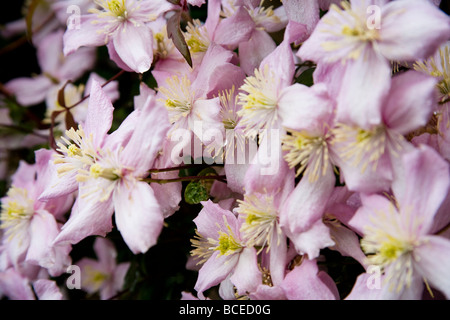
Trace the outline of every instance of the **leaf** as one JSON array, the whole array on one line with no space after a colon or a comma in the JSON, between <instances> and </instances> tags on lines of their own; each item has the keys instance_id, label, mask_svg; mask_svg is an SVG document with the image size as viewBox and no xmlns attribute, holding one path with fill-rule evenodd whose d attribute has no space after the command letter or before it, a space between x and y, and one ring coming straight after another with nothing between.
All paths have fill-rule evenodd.
<instances>
[{"instance_id":1,"label":"leaf","mask_svg":"<svg viewBox=\"0 0 450 320\"><path fill-rule=\"evenodd\" d=\"M181 20L181 11L177 11L167 20L167 30L168 36L173 42L175 46L185 59L192 68L192 60L191 55L182 31L180 26Z\"/></svg>"},{"instance_id":2,"label":"leaf","mask_svg":"<svg viewBox=\"0 0 450 320\"><path fill-rule=\"evenodd\" d=\"M189 204L197 204L201 202L201 201L205 201L209 199L209 195L213 182L212 180L200 180L196 181L192 181L187 185L184 193L185 201ZM215 170L211 168L204 168L197 176L208 176L217 174Z\"/></svg>"}]
</instances>

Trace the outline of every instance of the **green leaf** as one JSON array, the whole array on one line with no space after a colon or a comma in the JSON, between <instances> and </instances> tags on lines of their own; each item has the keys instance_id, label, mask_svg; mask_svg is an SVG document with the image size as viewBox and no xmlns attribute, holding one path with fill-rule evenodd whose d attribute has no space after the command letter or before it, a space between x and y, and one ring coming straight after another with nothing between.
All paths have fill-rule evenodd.
<instances>
[{"instance_id":1,"label":"green leaf","mask_svg":"<svg viewBox=\"0 0 450 320\"><path fill-rule=\"evenodd\" d=\"M205 201L209 199L209 194L205 185L200 181L191 181L187 186L184 193L185 201L189 204L197 204L201 202L201 201Z\"/></svg>"},{"instance_id":2,"label":"green leaf","mask_svg":"<svg viewBox=\"0 0 450 320\"><path fill-rule=\"evenodd\" d=\"M184 193L185 201L189 204L198 204L202 201L205 201L209 199L209 194L214 180L199 180L197 181L192 181L187 185ZM208 167L199 172L197 176L202 176L217 175L217 172L212 168Z\"/></svg>"},{"instance_id":3,"label":"green leaf","mask_svg":"<svg viewBox=\"0 0 450 320\"><path fill-rule=\"evenodd\" d=\"M192 68L192 60L189 49L180 26L181 22L181 11L177 11L167 20L167 30L168 36L173 42L175 46L185 59Z\"/></svg>"}]
</instances>

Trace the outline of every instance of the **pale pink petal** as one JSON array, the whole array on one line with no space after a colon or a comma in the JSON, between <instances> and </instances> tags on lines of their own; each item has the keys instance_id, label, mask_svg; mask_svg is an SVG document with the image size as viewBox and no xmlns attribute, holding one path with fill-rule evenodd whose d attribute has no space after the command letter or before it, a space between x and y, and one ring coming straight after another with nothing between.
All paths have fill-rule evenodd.
<instances>
[{"instance_id":1,"label":"pale pink petal","mask_svg":"<svg viewBox=\"0 0 450 320\"><path fill-rule=\"evenodd\" d=\"M117 226L125 242L134 254L147 252L149 248L156 244L158 238L163 226L163 217L158 203L150 186L146 182L131 181L129 182L120 184L113 194L113 199L115 211L115 219ZM131 183L131 187L126 185Z\"/></svg>"},{"instance_id":2,"label":"pale pink petal","mask_svg":"<svg viewBox=\"0 0 450 320\"><path fill-rule=\"evenodd\" d=\"M96 181L88 181L90 182L80 184L80 188L99 190L86 198L78 197L73 207L70 218L63 226L60 233L55 239L54 244L68 242L74 244L89 236L94 235L104 236L112 230L112 220L111 218L114 211L111 199L101 202L99 200L102 196L102 192L108 188L111 182L106 180L103 185Z\"/></svg>"},{"instance_id":3,"label":"pale pink petal","mask_svg":"<svg viewBox=\"0 0 450 320\"><path fill-rule=\"evenodd\" d=\"M239 254L234 254L229 256L221 255L219 251L215 251L211 257L205 262L199 271L197 281L194 288L198 293L198 297L201 299L205 299L203 292L208 289L218 284L226 278L232 272L239 260Z\"/></svg>"},{"instance_id":4,"label":"pale pink petal","mask_svg":"<svg viewBox=\"0 0 450 320\"><path fill-rule=\"evenodd\" d=\"M138 73L144 73L150 69L153 59L153 38L151 30L148 26L143 25L139 26L135 26L131 23L128 23L117 31L113 39L114 47L121 60L131 69Z\"/></svg>"},{"instance_id":5,"label":"pale pink petal","mask_svg":"<svg viewBox=\"0 0 450 320\"><path fill-rule=\"evenodd\" d=\"M339 293L333 279L328 274L323 271L319 271L316 261L305 259L302 263L287 274L281 286L285 293L288 300L339 300Z\"/></svg>"},{"instance_id":6,"label":"pale pink petal","mask_svg":"<svg viewBox=\"0 0 450 320\"><path fill-rule=\"evenodd\" d=\"M240 66L244 72L248 75L253 75L255 69L258 68L263 59L276 49L276 44L269 34L263 30L255 29L252 33L248 41L243 41L239 43L239 52Z\"/></svg>"},{"instance_id":7,"label":"pale pink petal","mask_svg":"<svg viewBox=\"0 0 450 320\"><path fill-rule=\"evenodd\" d=\"M402 184L395 184L394 194L401 210L403 216L406 223L412 223L410 218L412 214L415 219L420 219L421 223L421 227L417 231L423 234L427 232L432 225L434 216L438 210L441 204L446 197L450 186L449 167L448 163L433 149L427 146L421 146L421 147L404 155L403 160L404 175Z\"/></svg>"},{"instance_id":8,"label":"pale pink petal","mask_svg":"<svg viewBox=\"0 0 450 320\"><path fill-rule=\"evenodd\" d=\"M11 268L4 271L0 272L0 292L11 300L35 300L35 297L27 279L14 269Z\"/></svg>"},{"instance_id":9,"label":"pale pink petal","mask_svg":"<svg viewBox=\"0 0 450 320\"><path fill-rule=\"evenodd\" d=\"M258 267L256 250L253 248L244 248L239 257L239 261L237 264L232 276L230 278L231 282L236 286L237 294L244 295L248 292L252 292L256 291L258 286L262 280L262 274Z\"/></svg>"},{"instance_id":10,"label":"pale pink petal","mask_svg":"<svg viewBox=\"0 0 450 320\"><path fill-rule=\"evenodd\" d=\"M29 230L31 237L30 245L27 253L26 260L31 263L37 264L47 269L52 276L58 276L64 273L71 262L69 255L71 248L69 244L53 246L53 242L59 233L60 229L53 215L52 215L45 211L40 211L34 215Z\"/></svg>"},{"instance_id":11,"label":"pale pink petal","mask_svg":"<svg viewBox=\"0 0 450 320\"><path fill-rule=\"evenodd\" d=\"M378 55L370 48L367 48L357 60L349 61L345 68L345 72L340 81L344 83L337 98L338 103L337 110L337 119L342 122L356 124L362 128L367 128L372 125L378 125L382 122L381 108L383 100L388 93L391 83L391 68L390 64L385 58Z\"/></svg>"},{"instance_id":12,"label":"pale pink petal","mask_svg":"<svg viewBox=\"0 0 450 320\"><path fill-rule=\"evenodd\" d=\"M40 280L36 280L33 284L33 287L36 293L38 300L63 300L63 295L60 290L55 281L50 280L46 279L38 279Z\"/></svg>"},{"instance_id":13,"label":"pale pink petal","mask_svg":"<svg viewBox=\"0 0 450 320\"><path fill-rule=\"evenodd\" d=\"M443 12L430 2L418 0L401 0L397 1L392 1L382 8L382 12L381 27L379 31L381 40L378 43L378 48L383 55L388 59L396 61L413 61L427 58L436 52L440 45L447 40L450 33L450 18Z\"/></svg>"},{"instance_id":14,"label":"pale pink petal","mask_svg":"<svg viewBox=\"0 0 450 320\"><path fill-rule=\"evenodd\" d=\"M100 263L104 265L105 267L114 268L116 264L117 251L116 250L113 243L109 240L105 238L101 237L97 237L94 243L94 250L99 262Z\"/></svg>"},{"instance_id":15,"label":"pale pink petal","mask_svg":"<svg viewBox=\"0 0 450 320\"><path fill-rule=\"evenodd\" d=\"M425 125L428 121L434 109L435 105L434 101L435 95L436 78L414 71L409 71L393 77L390 91L386 102L383 106L383 116L386 126L393 129L402 134L407 134Z\"/></svg>"},{"instance_id":16,"label":"pale pink petal","mask_svg":"<svg viewBox=\"0 0 450 320\"><path fill-rule=\"evenodd\" d=\"M422 239L422 244L415 248L413 253L414 259L414 267L430 285L430 286L439 290L445 295L447 299L450 299L450 240L437 236L428 236L423 238Z\"/></svg>"},{"instance_id":17,"label":"pale pink petal","mask_svg":"<svg viewBox=\"0 0 450 320\"><path fill-rule=\"evenodd\" d=\"M23 106L29 106L38 104L44 101L46 96L47 92L53 85L52 81L48 77L41 75L33 78L17 78L10 81L5 84L5 88L14 95L18 103Z\"/></svg>"},{"instance_id":18,"label":"pale pink petal","mask_svg":"<svg viewBox=\"0 0 450 320\"><path fill-rule=\"evenodd\" d=\"M277 92L279 92L286 87L292 84L294 73L295 72L294 57L289 41L283 41L277 48L262 61L260 66L260 70L264 70L264 66L268 64L270 72L273 72L273 74L279 81L277 85Z\"/></svg>"},{"instance_id":19,"label":"pale pink petal","mask_svg":"<svg viewBox=\"0 0 450 320\"><path fill-rule=\"evenodd\" d=\"M287 0L282 3L285 8L288 19L299 23L306 24L308 32L310 35L315 28L320 19L319 14L319 5L317 0Z\"/></svg>"},{"instance_id":20,"label":"pale pink petal","mask_svg":"<svg viewBox=\"0 0 450 320\"><path fill-rule=\"evenodd\" d=\"M311 227L310 229L304 232L298 233L292 233L288 230L285 229L285 233L295 246L298 253L303 254L307 254L309 259L314 259L318 257L321 249L332 246L336 243L331 239L329 228L320 220L317 220Z\"/></svg>"},{"instance_id":21,"label":"pale pink petal","mask_svg":"<svg viewBox=\"0 0 450 320\"><path fill-rule=\"evenodd\" d=\"M326 174L319 177L317 181L311 182L307 174L303 177L282 207L280 221L283 226L290 229L292 233L303 232L309 229L317 220L321 218L327 205L329 198L333 192L336 180L331 164L328 164ZM308 168L306 172L307 172L311 169ZM314 166L313 162L310 166Z\"/></svg>"},{"instance_id":22,"label":"pale pink petal","mask_svg":"<svg viewBox=\"0 0 450 320\"><path fill-rule=\"evenodd\" d=\"M159 152L163 147L163 143L166 139L167 133L170 128L170 124L167 111L162 105L157 102L155 97L150 96L145 105L140 111L140 115L130 139L121 154L122 163L135 169L134 175L138 177L147 175L149 170L153 167L156 158Z\"/></svg>"},{"instance_id":23,"label":"pale pink petal","mask_svg":"<svg viewBox=\"0 0 450 320\"><path fill-rule=\"evenodd\" d=\"M114 45L113 41L109 41L111 42L108 42L107 47L110 59L115 62L118 67L123 70L129 72L134 72L122 59L117 52L114 46Z\"/></svg>"},{"instance_id":24,"label":"pale pink petal","mask_svg":"<svg viewBox=\"0 0 450 320\"><path fill-rule=\"evenodd\" d=\"M101 147L107 133L110 129L112 124L114 107L112 105L110 100L107 96L98 82L94 80L90 90L90 95L87 116L83 128L87 138L92 134L93 145L97 147Z\"/></svg>"},{"instance_id":25,"label":"pale pink petal","mask_svg":"<svg viewBox=\"0 0 450 320\"><path fill-rule=\"evenodd\" d=\"M196 225L198 232L205 238L218 239L219 236L218 231L222 231L226 232L228 230L224 221L225 219L232 229L234 234L238 236L238 228L235 215L231 212L227 210L222 209L218 204L214 203L210 200L206 201L207 202L202 202L203 208L198 215L193 221Z\"/></svg>"},{"instance_id":26,"label":"pale pink petal","mask_svg":"<svg viewBox=\"0 0 450 320\"><path fill-rule=\"evenodd\" d=\"M335 245L329 249L337 250L341 255L351 257L360 263L364 267L366 267L367 263L365 255L361 249L360 244L360 240L356 233L344 226L339 223L327 223L327 225L330 229L330 235L335 243Z\"/></svg>"},{"instance_id":27,"label":"pale pink petal","mask_svg":"<svg viewBox=\"0 0 450 320\"><path fill-rule=\"evenodd\" d=\"M321 136L325 130L325 126L330 123L334 113L334 102L328 94L328 89L325 84L320 83L310 87L300 84L295 84L284 89L282 92L278 102L279 109L279 113L283 121L282 123L283 127L299 131L304 131L313 136Z\"/></svg>"},{"instance_id":28,"label":"pale pink petal","mask_svg":"<svg viewBox=\"0 0 450 320\"><path fill-rule=\"evenodd\" d=\"M233 50L238 47L239 43L243 41L247 41L255 28L255 24L253 20L245 8L239 7L235 13L230 17L222 20L218 25L214 33L212 40L214 42L230 49Z\"/></svg>"},{"instance_id":29,"label":"pale pink petal","mask_svg":"<svg viewBox=\"0 0 450 320\"><path fill-rule=\"evenodd\" d=\"M220 99L218 98L219 97L207 100L199 100L195 101L188 119L189 123L189 127L200 140L200 141L206 145L213 143L219 143L221 146L224 140L223 135L223 124L220 113L221 109Z\"/></svg>"},{"instance_id":30,"label":"pale pink petal","mask_svg":"<svg viewBox=\"0 0 450 320\"><path fill-rule=\"evenodd\" d=\"M107 41L106 33L98 32L105 26L100 24L93 22L98 20L97 15L93 14L89 14L87 15L82 15L80 18L80 27L78 30L77 28L69 29L65 32L63 39L64 43L64 49L63 51L66 56L74 52L79 48L83 46L93 46L95 47L105 45Z\"/></svg>"}]
</instances>

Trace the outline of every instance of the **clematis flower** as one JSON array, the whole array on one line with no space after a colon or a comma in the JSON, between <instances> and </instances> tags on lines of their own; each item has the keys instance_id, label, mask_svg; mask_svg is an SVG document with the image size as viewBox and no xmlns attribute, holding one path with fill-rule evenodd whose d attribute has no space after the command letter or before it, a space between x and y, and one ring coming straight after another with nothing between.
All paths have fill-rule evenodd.
<instances>
[{"instance_id":1,"label":"clematis flower","mask_svg":"<svg viewBox=\"0 0 450 320\"><path fill-rule=\"evenodd\" d=\"M52 151L42 149L36 152L36 164L32 165L22 162L12 178L12 186L8 191L6 197L2 198L2 206L0 218L1 228L5 230L1 240L4 247L2 254L6 256L14 268L19 269L20 264L25 262L47 268L51 276L57 276L63 273L71 261L69 254L71 250L71 245L53 245L53 241L60 232L61 225L57 220L68 211L73 202L73 197L69 195L47 202L38 201L39 194L43 191L48 180L48 163L52 156Z\"/></svg>"},{"instance_id":2,"label":"clematis flower","mask_svg":"<svg viewBox=\"0 0 450 320\"><path fill-rule=\"evenodd\" d=\"M0 296L2 293L11 300L63 300L64 297L57 285L55 281L43 278L31 281L25 276L21 274L16 270L12 268L7 269L7 270L0 272Z\"/></svg>"},{"instance_id":3,"label":"clematis flower","mask_svg":"<svg viewBox=\"0 0 450 320\"><path fill-rule=\"evenodd\" d=\"M412 61L424 59L433 54L442 43L447 40L450 29L450 18L428 1L420 0L408 1L404 0L392 1L352 0L350 5L347 1L341 4L342 8L332 4L327 14L320 20L311 36L301 47L298 52L298 56L304 60L316 61L320 65L334 65L341 80L336 93L338 104L337 108L338 120L343 121L353 121L363 128L373 125L378 125L382 120L380 109L382 99L386 97L390 86L391 69L390 61ZM379 18L373 21L368 19L367 10L370 5L378 5L381 10Z\"/></svg>"},{"instance_id":4,"label":"clematis flower","mask_svg":"<svg viewBox=\"0 0 450 320\"><path fill-rule=\"evenodd\" d=\"M84 131L70 132L75 139L66 147L62 146L64 153L60 161L64 163L79 184L79 195L72 211L70 219L64 225L55 243L71 242L76 243L88 236L93 235L105 236L112 228L111 218L114 212L117 227L132 252L145 252L155 244L162 228L163 218L160 207L152 189L147 182L141 181L147 177L154 163L169 128L167 113L162 106L157 104L153 97L149 97L145 106L131 114L134 131L130 130L129 122L125 121L119 129L110 135L105 136L111 124L113 107L98 83L94 82L91 92L90 106L85 128L89 130L89 135L79 135ZM136 124L135 119L141 120Z\"/></svg>"},{"instance_id":5,"label":"clematis flower","mask_svg":"<svg viewBox=\"0 0 450 320\"><path fill-rule=\"evenodd\" d=\"M169 134L169 138L173 141L175 141L179 132L182 132L183 140L178 147L184 148L190 144L192 139L197 139L205 144L209 144L207 133L223 133L224 129L220 114L221 110L220 99L217 95L220 92L231 87L237 83L241 83L245 76L240 68L231 63L233 56L232 52L216 44L212 44L204 56L200 65L198 66L190 73L178 76L161 71L152 71L159 85L158 89L158 93L168 112L172 128Z\"/></svg>"},{"instance_id":6,"label":"clematis flower","mask_svg":"<svg viewBox=\"0 0 450 320\"><path fill-rule=\"evenodd\" d=\"M75 81L84 74L87 70L92 69L95 61L95 51L90 48L84 48L75 54L69 57L62 57L63 43L63 30L58 30L46 36L46 37L37 44L37 57L39 65L41 69L41 74L31 78L22 77L11 80L5 84L6 89L12 93L20 104L24 106L29 106L37 104L44 101L49 91L56 88L60 89L68 80Z\"/></svg>"},{"instance_id":7,"label":"clematis flower","mask_svg":"<svg viewBox=\"0 0 450 320\"><path fill-rule=\"evenodd\" d=\"M94 250L98 259L96 260L89 258L83 258L75 264L81 268L81 288L91 294L99 292L101 300L106 300L112 297L122 290L124 283L125 277L130 265L129 261L117 264L117 252L112 242L105 238L97 237L94 243Z\"/></svg>"},{"instance_id":8,"label":"clematis flower","mask_svg":"<svg viewBox=\"0 0 450 320\"><path fill-rule=\"evenodd\" d=\"M94 2L102 9L89 9L90 14L80 16L80 27L76 28L68 29L64 35L64 54L67 56L84 46L96 47L108 44L110 56L120 67L140 73L143 73L149 70L153 60L153 38L151 30L146 24L155 20L161 15L175 8L176 7L165 0L140 0L99 0Z\"/></svg>"},{"instance_id":9,"label":"clematis flower","mask_svg":"<svg viewBox=\"0 0 450 320\"><path fill-rule=\"evenodd\" d=\"M262 60L272 52L277 46L274 40L270 37L269 33L277 32L286 27L287 19L283 5L275 9L271 6L267 7L263 7L263 1L250 1L222 0L223 14L226 17L231 17L239 10L245 9L253 21L254 25L248 39L244 39L238 44L240 65L247 75L253 75L255 69L258 68Z\"/></svg>"},{"instance_id":10,"label":"clematis flower","mask_svg":"<svg viewBox=\"0 0 450 320\"><path fill-rule=\"evenodd\" d=\"M439 208L448 194L450 182L448 164L432 149L425 145L403 156L404 174L393 186L393 201L376 194L362 197L362 206L356 213L354 219L363 235L361 246L367 255L368 264L379 267L383 276L381 283L381 287L376 294L380 299L421 299L424 283L430 291L430 286L439 290L448 298L450 296L448 280L450 243L448 239L431 233L434 225L434 220ZM354 292L350 295L352 299L368 297L374 294L362 280L355 285Z\"/></svg>"},{"instance_id":11,"label":"clematis flower","mask_svg":"<svg viewBox=\"0 0 450 320\"><path fill-rule=\"evenodd\" d=\"M381 112L382 122L367 128L360 127L356 124L346 123L339 123L334 130L334 148L336 155L335 160L349 189L353 191L368 192L376 192L389 189L391 184L401 167L399 160L403 154L413 147L403 136L419 128L427 123L434 109L436 79L414 71L408 71L393 78L391 87L387 97L383 102Z\"/></svg>"},{"instance_id":12,"label":"clematis flower","mask_svg":"<svg viewBox=\"0 0 450 320\"><path fill-rule=\"evenodd\" d=\"M238 128L242 128L246 137L256 137L262 130L277 129L281 129L282 115L279 108L279 100L282 94L283 90L292 84L294 73L294 57L289 42L283 42L268 56L263 60L253 76L248 76L240 88L239 99L239 104L243 107L237 113L241 118L237 126Z\"/></svg>"},{"instance_id":13,"label":"clematis flower","mask_svg":"<svg viewBox=\"0 0 450 320\"><path fill-rule=\"evenodd\" d=\"M299 84L295 84L284 91L279 101L280 108L284 110L283 125L288 133L283 138L283 145L282 149L286 152L284 158L291 169L297 167L296 176L303 175L300 181L285 203L281 216L281 223L293 233L303 232L307 230L322 217L327 201L334 189L336 179L334 172L334 153L332 145L333 136L335 101L328 96L326 85L320 84L315 85L310 88Z\"/></svg>"},{"instance_id":14,"label":"clematis flower","mask_svg":"<svg viewBox=\"0 0 450 320\"><path fill-rule=\"evenodd\" d=\"M233 271L241 266L245 269L238 269L246 273L245 268L256 255L253 248L247 248L243 242L239 230L240 222L232 212L223 209L209 200L206 202L202 202L203 208L194 220L196 227L196 237L191 241L195 249L191 251L191 255L202 265L199 271L197 281L194 288L197 292L199 299L205 299L204 291L220 283L233 273Z\"/></svg>"}]
</instances>

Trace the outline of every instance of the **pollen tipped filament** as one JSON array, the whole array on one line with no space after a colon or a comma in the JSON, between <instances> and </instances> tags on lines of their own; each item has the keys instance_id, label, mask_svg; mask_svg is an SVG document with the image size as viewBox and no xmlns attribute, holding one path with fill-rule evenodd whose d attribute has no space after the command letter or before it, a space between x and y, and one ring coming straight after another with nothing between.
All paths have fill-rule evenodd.
<instances>
[{"instance_id":1,"label":"pollen tipped filament","mask_svg":"<svg viewBox=\"0 0 450 320\"><path fill-rule=\"evenodd\" d=\"M13 187L8 190L6 201L2 203L0 218L1 225L0 226L1 229L6 229L6 235L10 237L14 236L22 224L26 223L30 220L34 213L34 201L28 197L28 193L26 189Z\"/></svg>"},{"instance_id":2,"label":"pollen tipped filament","mask_svg":"<svg viewBox=\"0 0 450 320\"><path fill-rule=\"evenodd\" d=\"M391 202L387 210L375 212L371 219L372 225L365 227L364 236L361 240L361 247L367 256L367 263L370 265L379 266L386 274L385 280L391 291L395 290L399 293L405 286L409 287L412 281L413 267L413 256L412 254L414 247L419 244L413 235L420 224L418 223L411 225L411 230L406 230L400 215L394 203ZM401 214L411 219L411 210Z\"/></svg>"},{"instance_id":3,"label":"pollen tipped filament","mask_svg":"<svg viewBox=\"0 0 450 320\"><path fill-rule=\"evenodd\" d=\"M185 34L186 39L186 43L192 53L205 52L207 51L210 45L209 35L208 34L205 26L201 24L200 20L197 19L192 22L194 23L188 22Z\"/></svg>"},{"instance_id":4,"label":"pollen tipped filament","mask_svg":"<svg viewBox=\"0 0 450 320\"><path fill-rule=\"evenodd\" d=\"M309 180L312 182L316 181L327 172L329 161L329 153L327 141L327 138L322 136L311 136L305 132L300 132L293 130L287 130L290 134L284 136L282 140L283 142L282 150L287 152L284 157L291 169L297 166L296 176L298 176L304 172L309 165L311 169L307 171Z\"/></svg>"},{"instance_id":5,"label":"pollen tipped filament","mask_svg":"<svg viewBox=\"0 0 450 320\"><path fill-rule=\"evenodd\" d=\"M333 143L344 143L338 147L341 157L345 160L353 160L352 165L357 166L361 165L361 172L364 173L368 166L372 164L372 168L375 172L379 160L385 153L387 146L387 135L386 128L382 125L376 126L371 129L367 130L357 127L344 124L338 124L333 130L334 136Z\"/></svg>"},{"instance_id":6,"label":"pollen tipped filament","mask_svg":"<svg viewBox=\"0 0 450 320\"><path fill-rule=\"evenodd\" d=\"M184 117L187 117L190 113L193 106L194 98L194 93L191 89L191 83L187 76L183 76L181 79L177 75L167 78L166 81L167 86L162 86L157 89L167 98L162 100L165 106L169 112L170 121L174 123Z\"/></svg>"},{"instance_id":7,"label":"pollen tipped filament","mask_svg":"<svg viewBox=\"0 0 450 320\"><path fill-rule=\"evenodd\" d=\"M100 15L110 15L119 18L123 18L124 20L127 16L127 11L126 0L94 0L94 3L101 7L105 10L105 12L101 12L96 9L91 9L90 12L96 13Z\"/></svg>"},{"instance_id":8,"label":"pollen tipped filament","mask_svg":"<svg viewBox=\"0 0 450 320\"><path fill-rule=\"evenodd\" d=\"M268 65L266 65L261 69L255 69L255 76L250 76L246 78L244 84L240 87L239 100L238 104L243 108L236 113L241 117L241 124L246 127L244 129L246 136L255 137L258 133L259 130L272 128L278 119L277 109L278 99L277 91L278 84L278 80L270 69Z\"/></svg>"},{"instance_id":9,"label":"pollen tipped filament","mask_svg":"<svg viewBox=\"0 0 450 320\"><path fill-rule=\"evenodd\" d=\"M246 195L243 201L238 199L239 205L237 212L241 215L245 222L241 226L241 231L248 247L260 247L259 253L265 248L269 250L274 240L278 241L280 239L273 239L274 231L280 236L281 230L278 223L278 214L274 204L274 200L273 196L265 195Z\"/></svg>"}]
</instances>

